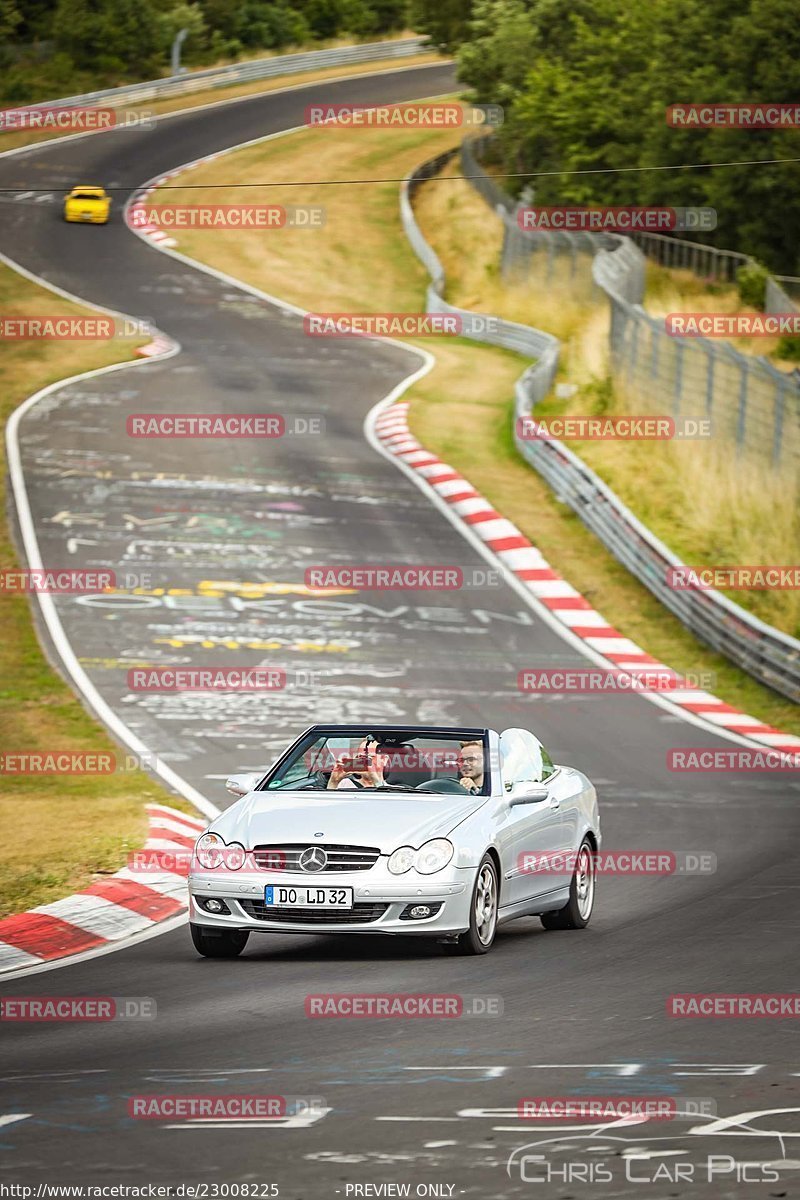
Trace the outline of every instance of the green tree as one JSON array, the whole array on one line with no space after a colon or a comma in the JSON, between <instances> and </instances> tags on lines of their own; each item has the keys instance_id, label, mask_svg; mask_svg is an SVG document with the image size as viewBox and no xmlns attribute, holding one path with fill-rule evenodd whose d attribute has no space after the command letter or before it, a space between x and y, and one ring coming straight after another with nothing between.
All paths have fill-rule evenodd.
<instances>
[{"instance_id":1,"label":"green tree","mask_svg":"<svg viewBox=\"0 0 800 1200\"><path fill-rule=\"evenodd\" d=\"M409 20L412 28L417 32L428 36L433 45L448 53L453 52L468 38L472 7L472 0L410 0L409 9Z\"/></svg>"}]
</instances>

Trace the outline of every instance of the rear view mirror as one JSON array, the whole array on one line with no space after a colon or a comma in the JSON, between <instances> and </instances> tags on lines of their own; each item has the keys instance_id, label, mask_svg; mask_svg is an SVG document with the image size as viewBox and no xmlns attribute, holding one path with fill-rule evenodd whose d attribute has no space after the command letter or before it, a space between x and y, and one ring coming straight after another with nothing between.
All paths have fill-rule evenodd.
<instances>
[{"instance_id":1,"label":"rear view mirror","mask_svg":"<svg viewBox=\"0 0 800 1200\"><path fill-rule=\"evenodd\" d=\"M233 795L239 798L254 790L260 778L259 774L251 773L234 774L228 778L225 785L227 790Z\"/></svg>"}]
</instances>

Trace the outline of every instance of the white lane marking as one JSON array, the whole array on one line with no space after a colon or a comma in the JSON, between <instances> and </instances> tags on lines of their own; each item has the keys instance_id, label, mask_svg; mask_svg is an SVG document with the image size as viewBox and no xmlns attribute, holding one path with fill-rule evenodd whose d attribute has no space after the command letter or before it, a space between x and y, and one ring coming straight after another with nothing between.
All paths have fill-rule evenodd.
<instances>
[{"instance_id":1,"label":"white lane marking","mask_svg":"<svg viewBox=\"0 0 800 1200\"><path fill-rule=\"evenodd\" d=\"M13 1113L0 1115L0 1126L7 1126L30 1118L34 1114L28 1113Z\"/></svg>"},{"instance_id":2,"label":"white lane marking","mask_svg":"<svg viewBox=\"0 0 800 1200\"><path fill-rule=\"evenodd\" d=\"M332 1110L331 1106L299 1114L265 1121L259 1119L234 1121L230 1120L200 1119L173 1124L163 1125L164 1129L234 1129L255 1128L259 1129L294 1128L305 1128L323 1119Z\"/></svg>"},{"instance_id":3,"label":"white lane marking","mask_svg":"<svg viewBox=\"0 0 800 1200\"><path fill-rule=\"evenodd\" d=\"M443 1072L458 1071L472 1071L481 1072L486 1078L500 1078L509 1068L504 1065L502 1066L460 1065L458 1066L432 1066L428 1067L420 1066L406 1066L402 1069L409 1071L439 1071Z\"/></svg>"},{"instance_id":4,"label":"white lane marking","mask_svg":"<svg viewBox=\"0 0 800 1200\"><path fill-rule=\"evenodd\" d=\"M456 1117L420 1116L379 1116L374 1118L375 1121L392 1122L422 1122L431 1123L458 1122L460 1118Z\"/></svg>"}]
</instances>

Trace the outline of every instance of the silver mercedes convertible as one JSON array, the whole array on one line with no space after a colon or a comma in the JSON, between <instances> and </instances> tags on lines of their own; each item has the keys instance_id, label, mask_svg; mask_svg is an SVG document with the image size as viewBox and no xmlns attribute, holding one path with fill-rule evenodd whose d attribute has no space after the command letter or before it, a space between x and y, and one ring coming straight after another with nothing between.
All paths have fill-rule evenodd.
<instances>
[{"instance_id":1,"label":"silver mercedes convertible","mask_svg":"<svg viewBox=\"0 0 800 1200\"><path fill-rule=\"evenodd\" d=\"M230 776L226 786L238 801L216 818L195 845L189 876L191 934L196 951L207 957L228 958L241 954L251 933L417 935L435 939L458 954L484 954L492 947L498 925L519 917L538 915L546 929L582 929L589 924L595 898L595 858L601 839L596 789L578 769L554 764L541 742L525 729L411 727L364 725L312 725L267 772Z\"/></svg>"}]
</instances>

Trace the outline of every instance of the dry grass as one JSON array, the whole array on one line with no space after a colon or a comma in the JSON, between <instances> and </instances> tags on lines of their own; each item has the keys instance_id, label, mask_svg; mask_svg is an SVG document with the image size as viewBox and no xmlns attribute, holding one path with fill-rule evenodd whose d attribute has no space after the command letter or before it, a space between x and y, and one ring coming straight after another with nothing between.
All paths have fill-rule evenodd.
<instances>
[{"instance_id":1,"label":"dry grass","mask_svg":"<svg viewBox=\"0 0 800 1200\"><path fill-rule=\"evenodd\" d=\"M437 356L437 367L410 392L412 427L422 442L459 469L538 545L553 563L616 626L656 656L683 672L716 672L718 693L726 700L772 724L800 733L797 709L704 648L609 554L517 455L512 438L512 386L523 365L516 355L443 338L423 343ZM283 230L271 232L267 254L263 234L250 233L234 238L223 233L195 232L180 235L180 250L282 298L319 311L412 311L422 306L427 277L407 244L399 219L396 183L358 189L347 187L269 189L269 199L277 203L324 203L328 208L326 227L318 232ZM569 366L577 372L581 356L602 369L605 313L599 308L581 325L579 307L565 311L556 308L551 293L536 298L517 290L506 295L495 273L499 234L491 214L465 182L433 182L422 190L418 211L424 230L448 269L448 292L453 302L554 328L575 343ZM240 185L266 179L312 180L402 176L412 167L446 148L452 135L445 132L395 132L391 138L372 131L314 130L254 146L193 170L192 184L217 184L235 177ZM251 188L225 191L225 202L256 199ZM202 190L185 194L196 203L205 199ZM173 202L181 193L171 189L168 195Z\"/></svg>"},{"instance_id":2,"label":"dry grass","mask_svg":"<svg viewBox=\"0 0 800 1200\"><path fill-rule=\"evenodd\" d=\"M128 851L142 845L146 829L144 803L149 800L190 808L166 794L147 776L137 771L95 776L21 776L0 774L0 822L7 833L0 870L0 916L53 900L87 885L96 874L113 872L124 864ZM34 633L31 605L26 597L7 595L0 598L0 743L6 753L62 750L120 753L47 661ZM12 411L30 394L61 378L129 358L138 343L5 341L0 366L0 417L3 427ZM0 312L16 316L85 314L87 310L57 297L0 265ZM0 570L19 568L19 560L10 538L3 488L0 506Z\"/></svg>"}]
</instances>

